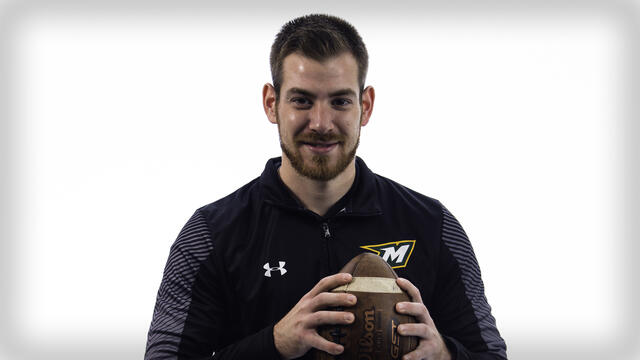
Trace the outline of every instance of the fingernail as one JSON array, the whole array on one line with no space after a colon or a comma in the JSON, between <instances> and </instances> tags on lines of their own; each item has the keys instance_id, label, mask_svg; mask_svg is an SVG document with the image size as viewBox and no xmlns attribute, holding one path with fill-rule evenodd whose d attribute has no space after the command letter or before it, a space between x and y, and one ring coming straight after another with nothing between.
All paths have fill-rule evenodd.
<instances>
[{"instance_id":1,"label":"fingernail","mask_svg":"<svg viewBox=\"0 0 640 360\"><path fill-rule=\"evenodd\" d=\"M354 318L353 314L349 314L351 313L347 314L344 317L346 321L350 322L354 320Z\"/></svg>"},{"instance_id":2,"label":"fingernail","mask_svg":"<svg viewBox=\"0 0 640 360\"><path fill-rule=\"evenodd\" d=\"M399 302L396 306L398 311L404 310L405 307L404 304L400 303Z\"/></svg>"},{"instance_id":3,"label":"fingernail","mask_svg":"<svg viewBox=\"0 0 640 360\"><path fill-rule=\"evenodd\" d=\"M354 295L349 295L348 297L348 301L351 303L355 303L357 299Z\"/></svg>"}]
</instances>

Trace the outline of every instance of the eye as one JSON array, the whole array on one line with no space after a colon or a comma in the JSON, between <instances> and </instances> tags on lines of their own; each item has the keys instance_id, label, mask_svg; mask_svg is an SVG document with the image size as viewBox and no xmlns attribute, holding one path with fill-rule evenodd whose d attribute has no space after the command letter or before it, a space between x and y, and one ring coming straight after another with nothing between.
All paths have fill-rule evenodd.
<instances>
[{"instance_id":1,"label":"eye","mask_svg":"<svg viewBox=\"0 0 640 360\"><path fill-rule=\"evenodd\" d=\"M332 105L338 107L345 107L353 103L352 102L350 99L346 98L336 98L331 101Z\"/></svg>"},{"instance_id":2,"label":"eye","mask_svg":"<svg viewBox=\"0 0 640 360\"><path fill-rule=\"evenodd\" d=\"M294 97L289 99L289 102L294 104L295 106L300 107L308 107L312 104L309 99L308 99L304 97Z\"/></svg>"}]
</instances>

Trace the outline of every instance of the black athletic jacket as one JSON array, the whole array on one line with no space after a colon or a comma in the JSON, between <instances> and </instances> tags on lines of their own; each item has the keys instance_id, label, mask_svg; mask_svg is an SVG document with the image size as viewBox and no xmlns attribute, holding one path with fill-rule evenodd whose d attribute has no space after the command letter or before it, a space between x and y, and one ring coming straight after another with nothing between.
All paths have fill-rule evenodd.
<instances>
[{"instance_id":1,"label":"black athletic jacket","mask_svg":"<svg viewBox=\"0 0 640 360\"><path fill-rule=\"evenodd\" d=\"M485 296L479 268L472 248L461 226L441 203L371 172L360 158L356 158L356 178L349 192L322 217L304 208L281 180L277 171L282 159L269 159L262 175L228 196L197 210L182 230L171 249L158 294L148 338L145 359L279 359L273 338L273 327L321 278L338 272L351 258L365 251L377 253L389 262L400 277L406 278L419 288L426 307L455 359L506 359L506 346L498 331Z\"/></svg>"}]
</instances>

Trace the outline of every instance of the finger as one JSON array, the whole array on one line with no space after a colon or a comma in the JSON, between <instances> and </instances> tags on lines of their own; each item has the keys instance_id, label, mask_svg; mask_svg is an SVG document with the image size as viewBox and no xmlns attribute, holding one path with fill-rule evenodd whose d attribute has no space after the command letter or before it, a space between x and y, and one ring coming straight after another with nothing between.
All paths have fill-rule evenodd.
<instances>
[{"instance_id":1,"label":"finger","mask_svg":"<svg viewBox=\"0 0 640 360\"><path fill-rule=\"evenodd\" d=\"M436 354L438 354L437 348L435 347L433 342L429 341L420 341L419 346L413 351L403 356L401 360L415 360L432 359L436 358L440 359L440 357L436 357Z\"/></svg>"},{"instance_id":2,"label":"finger","mask_svg":"<svg viewBox=\"0 0 640 360\"><path fill-rule=\"evenodd\" d=\"M321 325L335 324L342 325L346 325L352 323L355 319L353 314L349 312L325 311L319 311L309 315L307 322L306 327L311 328L316 328Z\"/></svg>"},{"instance_id":3,"label":"finger","mask_svg":"<svg viewBox=\"0 0 640 360\"><path fill-rule=\"evenodd\" d=\"M419 289L412 284L409 280L402 278L398 278L396 281L399 286L400 287L408 293L412 301L412 302L416 302L423 303Z\"/></svg>"},{"instance_id":4,"label":"finger","mask_svg":"<svg viewBox=\"0 0 640 360\"><path fill-rule=\"evenodd\" d=\"M355 295L343 293L335 293L325 292L319 294L312 299L311 303L312 311L319 309L330 307L347 307L355 305L357 299Z\"/></svg>"},{"instance_id":5,"label":"finger","mask_svg":"<svg viewBox=\"0 0 640 360\"><path fill-rule=\"evenodd\" d=\"M404 355L401 360L415 360L430 359L430 357L426 357L429 355L422 348L418 347L417 349L409 353Z\"/></svg>"},{"instance_id":6,"label":"finger","mask_svg":"<svg viewBox=\"0 0 640 360\"><path fill-rule=\"evenodd\" d=\"M401 360L420 360L425 359L442 358L436 355L438 354L442 354L442 349L438 347L437 343L434 339L430 339L426 341L420 341L418 347L413 351L403 356ZM443 343L442 346L446 346Z\"/></svg>"},{"instance_id":7,"label":"finger","mask_svg":"<svg viewBox=\"0 0 640 360\"><path fill-rule=\"evenodd\" d=\"M426 340L430 339L433 334L428 325L423 323L405 323L407 324L402 324L398 326L398 333L403 336L415 336Z\"/></svg>"},{"instance_id":8,"label":"finger","mask_svg":"<svg viewBox=\"0 0 640 360\"><path fill-rule=\"evenodd\" d=\"M396 310L400 313L415 316L418 322L431 325L434 324L428 310L425 305L421 303L409 302L401 302L396 304Z\"/></svg>"},{"instance_id":9,"label":"finger","mask_svg":"<svg viewBox=\"0 0 640 360\"><path fill-rule=\"evenodd\" d=\"M344 350L343 346L327 340L322 337L315 332L308 340L308 344L314 348L319 350L324 351L332 355L337 355L341 354Z\"/></svg>"},{"instance_id":10,"label":"finger","mask_svg":"<svg viewBox=\"0 0 640 360\"><path fill-rule=\"evenodd\" d=\"M352 275L347 273L340 273L329 276L322 279L308 292L306 296L314 297L320 293L328 291L337 287L348 283L352 281Z\"/></svg>"}]
</instances>

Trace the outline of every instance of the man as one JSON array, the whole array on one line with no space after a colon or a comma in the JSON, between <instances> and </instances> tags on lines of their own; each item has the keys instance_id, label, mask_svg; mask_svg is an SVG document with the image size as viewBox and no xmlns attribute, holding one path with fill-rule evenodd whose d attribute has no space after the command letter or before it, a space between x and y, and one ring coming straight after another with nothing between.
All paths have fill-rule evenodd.
<instances>
[{"instance_id":1,"label":"man","mask_svg":"<svg viewBox=\"0 0 640 360\"><path fill-rule=\"evenodd\" d=\"M355 157L361 127L368 123L373 109L375 94L373 87L364 87L368 61L366 48L356 30L342 19L323 15L310 15L288 22L277 36L271 51L272 84L263 87L263 106L269 121L277 124L283 157L269 160L261 176L225 198L198 209L182 230L172 248L159 291L146 349L146 359L287 359L310 356L312 348L340 355L344 347L319 337L316 330L321 324L349 324L355 319L347 311L326 311L331 307L349 307L357 301L352 295L328 292L352 280L349 274L336 274L347 261L364 250L379 253L399 273L398 285L407 291L413 301L397 304L396 311L415 316L419 323L402 325L397 328L401 335L420 337L419 347L404 359L506 359L506 347L497 329L486 300L477 262L464 232L454 217L438 202L371 172L360 158Z\"/></svg>"}]
</instances>

